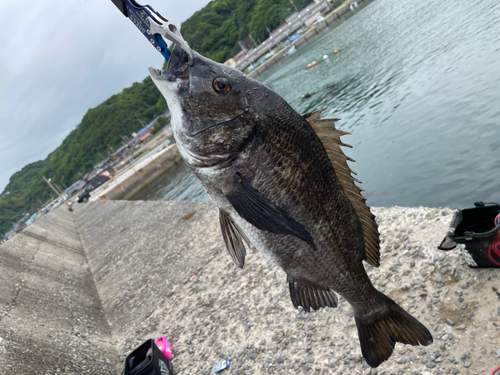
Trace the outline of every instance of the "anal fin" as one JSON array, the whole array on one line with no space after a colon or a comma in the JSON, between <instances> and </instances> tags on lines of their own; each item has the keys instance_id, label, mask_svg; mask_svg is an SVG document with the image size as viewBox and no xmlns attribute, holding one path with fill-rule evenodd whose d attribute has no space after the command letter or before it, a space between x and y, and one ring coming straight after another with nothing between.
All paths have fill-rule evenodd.
<instances>
[{"instance_id":1,"label":"anal fin","mask_svg":"<svg viewBox=\"0 0 500 375\"><path fill-rule=\"evenodd\" d=\"M289 284L290 296L293 304L295 308L302 306L305 311L309 313L310 309L315 311L322 307L337 307L338 303L338 298L333 290L315 286L310 286L304 283L288 277L287 280Z\"/></svg>"}]
</instances>

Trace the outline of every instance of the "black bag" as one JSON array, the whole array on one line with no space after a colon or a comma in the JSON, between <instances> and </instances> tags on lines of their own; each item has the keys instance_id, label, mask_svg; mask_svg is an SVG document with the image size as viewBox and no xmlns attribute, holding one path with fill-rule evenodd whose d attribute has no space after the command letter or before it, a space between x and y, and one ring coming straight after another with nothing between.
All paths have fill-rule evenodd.
<instances>
[{"instance_id":1,"label":"black bag","mask_svg":"<svg viewBox=\"0 0 500 375\"><path fill-rule=\"evenodd\" d=\"M125 361L125 368L122 375L174 375L173 368L171 363L155 344L152 338L141 345L128 356Z\"/></svg>"},{"instance_id":2,"label":"black bag","mask_svg":"<svg viewBox=\"0 0 500 375\"><path fill-rule=\"evenodd\" d=\"M458 210L452 220L448 233L442 242L437 248L441 250L450 250L455 248L459 244L465 245L460 247L465 259L470 267L500 267L500 205L496 203L490 203L476 202L474 208Z\"/></svg>"}]
</instances>

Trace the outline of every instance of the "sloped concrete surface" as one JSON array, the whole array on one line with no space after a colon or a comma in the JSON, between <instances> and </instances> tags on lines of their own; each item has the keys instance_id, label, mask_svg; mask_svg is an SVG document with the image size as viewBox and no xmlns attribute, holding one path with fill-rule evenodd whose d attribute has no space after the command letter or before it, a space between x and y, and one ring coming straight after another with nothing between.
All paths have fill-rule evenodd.
<instances>
[{"instance_id":1,"label":"sloped concrete surface","mask_svg":"<svg viewBox=\"0 0 500 375\"><path fill-rule=\"evenodd\" d=\"M116 350L111 341L110 332L80 240L72 215L64 205L39 220L7 242L0 246L0 374L10 375L19 374L110 374L117 373L119 363Z\"/></svg>"},{"instance_id":2,"label":"sloped concrete surface","mask_svg":"<svg viewBox=\"0 0 500 375\"><path fill-rule=\"evenodd\" d=\"M116 342L123 357L148 338L157 338L146 335L154 332L159 322L165 323L170 320L165 309L174 302L172 298L189 280L191 276L200 272L205 265L223 250L218 228L219 224L216 208L209 202L155 202L133 201L100 201L86 203L76 214L81 236L103 305ZM174 330L176 323L174 318L171 323ZM142 333L136 337L138 330ZM226 262L231 260L225 257Z\"/></svg>"}]
</instances>

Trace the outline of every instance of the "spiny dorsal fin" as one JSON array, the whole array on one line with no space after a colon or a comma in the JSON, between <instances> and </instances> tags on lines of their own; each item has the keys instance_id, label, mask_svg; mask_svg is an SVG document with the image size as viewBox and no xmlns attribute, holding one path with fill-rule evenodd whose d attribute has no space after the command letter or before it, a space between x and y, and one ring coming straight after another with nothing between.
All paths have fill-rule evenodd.
<instances>
[{"instance_id":1,"label":"spiny dorsal fin","mask_svg":"<svg viewBox=\"0 0 500 375\"><path fill-rule=\"evenodd\" d=\"M362 227L365 246L365 258L368 263L376 267L380 266L380 245L378 226L374 217L366 203L366 199L360 194L363 190L358 187L355 182L361 183L351 175L354 174L348 165L347 161L354 161L343 153L340 146L352 147L341 142L340 137L349 133L335 129L335 123L339 119L320 119L321 111L312 112L303 116L309 123L322 142L344 191L354 208L359 218Z\"/></svg>"}]
</instances>

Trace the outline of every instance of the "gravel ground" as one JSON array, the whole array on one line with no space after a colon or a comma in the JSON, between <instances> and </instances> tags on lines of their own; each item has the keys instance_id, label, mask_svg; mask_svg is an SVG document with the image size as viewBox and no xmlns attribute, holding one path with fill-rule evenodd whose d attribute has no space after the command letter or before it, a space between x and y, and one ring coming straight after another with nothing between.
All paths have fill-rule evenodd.
<instances>
[{"instance_id":1,"label":"gravel ground","mask_svg":"<svg viewBox=\"0 0 500 375\"><path fill-rule=\"evenodd\" d=\"M500 295L494 288L500 288L500 270L469 268L458 249L446 252L437 250L437 246L445 235L453 214L451 209L393 207L372 209L380 226L381 238L381 268L366 267L375 286L393 299L428 327L434 337L434 343L427 347L415 347L397 344L391 358L376 369L369 368L361 356L356 327L350 306L341 297L338 308L309 313L294 309L290 299L285 274L254 251L250 250L243 271L234 266L221 241L209 250L199 246L200 263L195 267L188 265L177 267L178 281L168 287L169 293L162 306L142 317L139 324L128 326L128 331L115 338L122 360L134 348L147 339L165 335L172 344L174 352L173 363L177 374L210 374L215 364L226 358L231 360L230 374L285 374L289 373L336 374L490 374L500 363ZM199 215L210 216L204 219L216 222L215 210L209 209L185 218L185 222L200 220ZM183 205L178 215L184 215L191 206ZM206 237L220 236L217 230L211 230Z\"/></svg>"}]
</instances>

